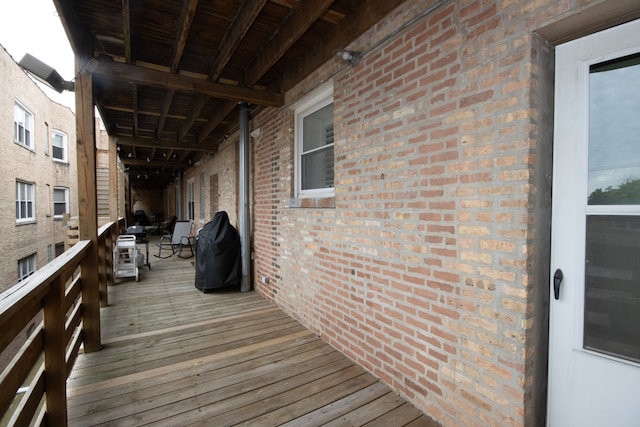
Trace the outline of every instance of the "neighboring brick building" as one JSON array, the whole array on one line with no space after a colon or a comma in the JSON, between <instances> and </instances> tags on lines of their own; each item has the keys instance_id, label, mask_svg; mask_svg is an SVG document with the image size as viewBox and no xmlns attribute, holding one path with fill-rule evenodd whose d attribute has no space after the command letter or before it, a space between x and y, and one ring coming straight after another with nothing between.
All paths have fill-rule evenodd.
<instances>
[{"instance_id":1,"label":"neighboring brick building","mask_svg":"<svg viewBox=\"0 0 640 427\"><path fill-rule=\"evenodd\" d=\"M4 147L3 160L0 165L0 174L3 178L0 187L0 248L3 254L0 260L0 291L8 289L36 268L40 268L64 250L62 213L67 212L73 216L78 214L77 203L77 175L75 142L75 115L69 108L53 102L22 69L4 48L0 48L0 91L3 95L0 102L0 146Z\"/></svg>"},{"instance_id":2,"label":"neighboring brick building","mask_svg":"<svg viewBox=\"0 0 640 427\"><path fill-rule=\"evenodd\" d=\"M551 240L551 201L553 141L555 45L640 16L640 7L628 1L577 0L439 1L409 0L346 48L364 53L355 68L330 60L287 94L284 108L263 108L252 116L251 128L262 131L252 142L252 192L253 282L255 289L446 426L536 426L545 424L549 335ZM228 210L233 223L237 209L237 134L232 134L216 156L185 172L182 188L186 198L186 181L195 180L195 219L204 224L216 210ZM307 117L324 125L322 146L333 147L323 165L327 169L300 178L298 171L306 152L298 153L296 132ZM166 206L175 206L176 186L165 193ZM307 191L302 178L321 183ZM333 116L319 111L332 104Z\"/></svg>"}]
</instances>

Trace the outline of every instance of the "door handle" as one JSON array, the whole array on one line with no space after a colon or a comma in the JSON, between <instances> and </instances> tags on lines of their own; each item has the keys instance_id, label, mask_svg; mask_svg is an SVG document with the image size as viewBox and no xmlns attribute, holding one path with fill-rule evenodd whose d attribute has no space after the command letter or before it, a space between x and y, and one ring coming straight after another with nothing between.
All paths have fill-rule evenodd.
<instances>
[{"instance_id":1,"label":"door handle","mask_svg":"<svg viewBox=\"0 0 640 427\"><path fill-rule=\"evenodd\" d=\"M559 300L560 288L561 283L563 279L563 273L561 269L557 269L554 274L553 280L554 284L554 294L555 300Z\"/></svg>"}]
</instances>

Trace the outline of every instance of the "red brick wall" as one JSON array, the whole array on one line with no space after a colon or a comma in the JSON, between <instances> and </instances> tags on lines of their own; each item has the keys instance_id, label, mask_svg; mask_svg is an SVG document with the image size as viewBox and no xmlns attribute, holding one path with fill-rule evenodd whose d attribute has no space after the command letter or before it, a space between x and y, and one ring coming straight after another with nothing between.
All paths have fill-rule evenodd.
<instances>
[{"instance_id":1,"label":"red brick wall","mask_svg":"<svg viewBox=\"0 0 640 427\"><path fill-rule=\"evenodd\" d=\"M446 426L539 425L544 423L546 375L550 193L553 98L553 47L533 31L603 1L449 1L411 26L392 35L395 30L435 2L407 1L384 20L349 47L366 53L358 67L341 69L333 59L286 94L286 107L264 110L252 120L252 128L261 127L263 135L253 142L255 286L267 298L276 302L317 334L383 380ZM335 208L294 208L294 154L293 107L326 78L334 84L335 132Z\"/></svg>"}]
</instances>

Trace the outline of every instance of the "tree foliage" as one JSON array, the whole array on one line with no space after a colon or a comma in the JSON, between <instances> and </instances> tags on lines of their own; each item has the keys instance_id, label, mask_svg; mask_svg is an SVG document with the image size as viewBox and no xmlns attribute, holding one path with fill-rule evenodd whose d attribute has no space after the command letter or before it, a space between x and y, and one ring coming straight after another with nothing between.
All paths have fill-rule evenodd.
<instances>
[{"instance_id":1,"label":"tree foliage","mask_svg":"<svg viewBox=\"0 0 640 427\"><path fill-rule=\"evenodd\" d=\"M640 204L640 179L632 180L633 179L628 179L617 187L612 187L610 186L603 190L599 188L595 190L588 196L588 205L617 205Z\"/></svg>"}]
</instances>

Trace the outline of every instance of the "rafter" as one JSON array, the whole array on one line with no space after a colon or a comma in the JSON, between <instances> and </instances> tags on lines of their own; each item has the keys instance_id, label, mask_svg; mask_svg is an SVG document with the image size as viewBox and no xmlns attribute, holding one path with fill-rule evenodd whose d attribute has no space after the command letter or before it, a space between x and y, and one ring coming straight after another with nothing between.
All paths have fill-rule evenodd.
<instances>
[{"instance_id":1,"label":"rafter","mask_svg":"<svg viewBox=\"0 0 640 427\"><path fill-rule=\"evenodd\" d=\"M218 53L210 67L208 78L213 81L217 80L219 76L244 36L251 26L266 3L266 0L247 0L241 7L222 39ZM189 117L182 126L178 136L178 140L182 140L191 128L208 102L210 97L205 95L200 95L196 100L189 113ZM202 139L197 140L202 141Z\"/></svg>"},{"instance_id":2,"label":"rafter","mask_svg":"<svg viewBox=\"0 0 640 427\"><path fill-rule=\"evenodd\" d=\"M140 138L136 138L119 136L115 136L111 138L114 143L122 146L139 147L175 150L196 151L201 151L205 152L212 151L212 146L206 144L178 142L163 140L159 140Z\"/></svg>"},{"instance_id":3,"label":"rafter","mask_svg":"<svg viewBox=\"0 0 640 427\"><path fill-rule=\"evenodd\" d=\"M356 38L361 35L405 0L369 0L356 2L356 6L341 22L333 31L327 34L315 44L314 49L310 49L306 55L294 64L285 72L282 84L283 91L287 91L332 57L334 49L343 48Z\"/></svg>"},{"instance_id":4,"label":"rafter","mask_svg":"<svg viewBox=\"0 0 640 427\"><path fill-rule=\"evenodd\" d=\"M260 105L281 106L284 101L283 95L277 93L218 83L198 78L174 74L167 72L104 60L101 60L93 75L110 80L114 80L131 83L195 93L199 93L214 97L238 101L245 101Z\"/></svg>"},{"instance_id":5,"label":"rafter","mask_svg":"<svg viewBox=\"0 0 640 427\"><path fill-rule=\"evenodd\" d=\"M122 9L123 35L125 55L125 60L129 65L132 61L131 36L130 8L130 0L122 0Z\"/></svg>"},{"instance_id":6,"label":"rafter","mask_svg":"<svg viewBox=\"0 0 640 427\"><path fill-rule=\"evenodd\" d=\"M256 83L268 69L272 65L278 60L317 19L325 13L328 8L333 2L333 0L301 0L282 24L278 32L267 42L266 46L247 71L247 85L250 86ZM218 109L198 135L198 140L201 141L207 137L233 109L235 105L225 101L224 106Z\"/></svg>"},{"instance_id":7,"label":"rafter","mask_svg":"<svg viewBox=\"0 0 640 427\"><path fill-rule=\"evenodd\" d=\"M281 25L279 30L266 44L260 53L246 72L247 85L251 86L257 82L275 62L277 62L282 56L304 33L312 24L322 16L333 2L333 0L300 0L285 21Z\"/></svg>"},{"instance_id":8,"label":"rafter","mask_svg":"<svg viewBox=\"0 0 640 427\"><path fill-rule=\"evenodd\" d=\"M199 0L189 0L183 4L181 15L178 20L179 23L178 30L174 46L174 50L170 70L173 74L177 72L192 23ZM156 132L158 136L163 133L166 120L175 92L170 88L165 95Z\"/></svg>"}]
</instances>

